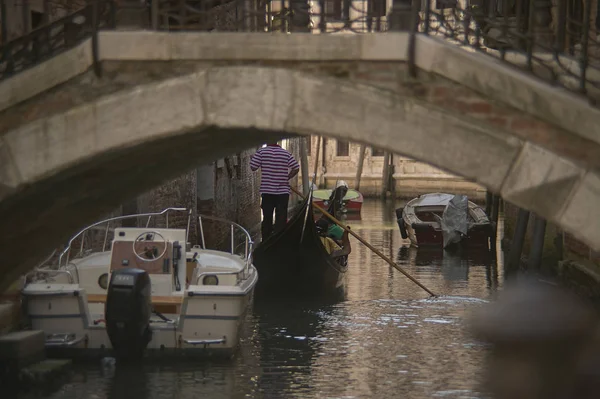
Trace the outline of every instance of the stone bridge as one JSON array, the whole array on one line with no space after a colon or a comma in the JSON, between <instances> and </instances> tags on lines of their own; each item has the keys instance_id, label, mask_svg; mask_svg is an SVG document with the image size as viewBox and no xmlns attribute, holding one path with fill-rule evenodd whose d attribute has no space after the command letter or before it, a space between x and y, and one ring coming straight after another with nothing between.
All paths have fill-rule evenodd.
<instances>
[{"instance_id":1,"label":"stone bridge","mask_svg":"<svg viewBox=\"0 0 600 399\"><path fill-rule=\"evenodd\" d=\"M230 33L163 33L144 31L100 32L97 50L103 73L99 79L92 71L92 47L89 40L45 62L0 83L0 250L2 254L0 290L80 228L137 194L191 168L275 138L314 134L372 145L418 159L477 182L511 202L536 213L567 230L595 249L600 249L600 188L600 111L575 94L551 86L481 54L473 53L433 37L416 34L414 65L409 65L410 35L403 32L366 35L337 35ZM407 72L416 67L416 78Z\"/></svg>"}]
</instances>

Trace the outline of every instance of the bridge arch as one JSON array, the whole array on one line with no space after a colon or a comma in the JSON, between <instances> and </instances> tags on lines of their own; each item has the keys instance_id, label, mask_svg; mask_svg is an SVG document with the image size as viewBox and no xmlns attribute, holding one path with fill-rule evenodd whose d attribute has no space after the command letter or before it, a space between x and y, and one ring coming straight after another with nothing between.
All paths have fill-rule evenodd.
<instances>
[{"instance_id":1,"label":"bridge arch","mask_svg":"<svg viewBox=\"0 0 600 399\"><path fill-rule=\"evenodd\" d=\"M127 199L201 163L205 163L270 140L299 135L316 134L375 146L420 160L479 183L500 194L511 181L515 191L519 189L520 180L510 174L525 156L548 162L548 171L552 170L554 162L571 163L502 131L451 114L430 104L383 89L328 77L311 75L289 69L254 66L209 67L190 74L140 86L107 96L56 115L34 121L3 135L0 150L0 219L0 253L7 255L0 265L0 288L30 268L51 249L61 244L82 225L113 209ZM573 227L545 202L529 209L572 231ZM554 180L560 182L570 179L570 173L559 174ZM558 197L556 208L565 206Z\"/></svg>"}]
</instances>

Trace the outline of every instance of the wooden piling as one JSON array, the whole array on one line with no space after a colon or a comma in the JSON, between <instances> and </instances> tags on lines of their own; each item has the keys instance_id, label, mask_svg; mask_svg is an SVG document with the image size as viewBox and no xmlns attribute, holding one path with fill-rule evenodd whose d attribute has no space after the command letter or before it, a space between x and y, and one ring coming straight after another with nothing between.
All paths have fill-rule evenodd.
<instances>
[{"instance_id":1,"label":"wooden piling","mask_svg":"<svg viewBox=\"0 0 600 399\"><path fill-rule=\"evenodd\" d=\"M486 204L485 212L488 217L492 216L491 215L492 204L494 196L494 194L488 190L486 191L486 195L485 206Z\"/></svg>"},{"instance_id":2,"label":"wooden piling","mask_svg":"<svg viewBox=\"0 0 600 399\"><path fill-rule=\"evenodd\" d=\"M534 228L530 251L528 259L528 269L533 270L538 270L540 269L543 252L544 242L546 227L546 220L536 215L534 224Z\"/></svg>"},{"instance_id":3,"label":"wooden piling","mask_svg":"<svg viewBox=\"0 0 600 399\"><path fill-rule=\"evenodd\" d=\"M386 151L384 154L383 168L382 175L382 186L381 199L385 199L388 191L389 177L389 165L390 153Z\"/></svg>"},{"instance_id":4,"label":"wooden piling","mask_svg":"<svg viewBox=\"0 0 600 399\"><path fill-rule=\"evenodd\" d=\"M317 136L317 145L315 153L314 151L315 156L314 167L314 171L312 183L316 185L318 183L317 181L317 177L319 164L319 160L321 143L321 136Z\"/></svg>"},{"instance_id":5,"label":"wooden piling","mask_svg":"<svg viewBox=\"0 0 600 399\"><path fill-rule=\"evenodd\" d=\"M300 164L301 168L303 193L307 194L310 188L309 183L310 183L309 178L309 173L308 156L306 140L305 136L300 139L300 156L301 160Z\"/></svg>"},{"instance_id":6,"label":"wooden piling","mask_svg":"<svg viewBox=\"0 0 600 399\"><path fill-rule=\"evenodd\" d=\"M488 214L493 227L493 233L490 248L491 246L491 250L495 252L496 248L497 236L497 229L499 213L500 201L500 195L492 195L490 210L490 214Z\"/></svg>"},{"instance_id":7,"label":"wooden piling","mask_svg":"<svg viewBox=\"0 0 600 399\"><path fill-rule=\"evenodd\" d=\"M359 157L357 171L355 181L355 188L358 192L360 190L360 186L361 178L363 170L364 160L366 150L366 146L361 144L359 152Z\"/></svg>"},{"instance_id":8,"label":"wooden piling","mask_svg":"<svg viewBox=\"0 0 600 399\"><path fill-rule=\"evenodd\" d=\"M394 178L395 169L394 158L394 154L390 154L390 162L388 172L389 179L388 180L388 187L390 194L391 198L394 199L396 198L396 186Z\"/></svg>"},{"instance_id":9,"label":"wooden piling","mask_svg":"<svg viewBox=\"0 0 600 399\"><path fill-rule=\"evenodd\" d=\"M528 223L530 214L530 212L523 209L519 209L517 221L513 238L512 239L509 255L508 263L506 266L506 272L505 274L507 278L511 278L515 277L520 267L521 256Z\"/></svg>"},{"instance_id":10,"label":"wooden piling","mask_svg":"<svg viewBox=\"0 0 600 399\"><path fill-rule=\"evenodd\" d=\"M325 188L325 184L326 162L326 153L327 139L323 137L322 136L321 155L321 176L319 180L319 187L321 188Z\"/></svg>"}]
</instances>

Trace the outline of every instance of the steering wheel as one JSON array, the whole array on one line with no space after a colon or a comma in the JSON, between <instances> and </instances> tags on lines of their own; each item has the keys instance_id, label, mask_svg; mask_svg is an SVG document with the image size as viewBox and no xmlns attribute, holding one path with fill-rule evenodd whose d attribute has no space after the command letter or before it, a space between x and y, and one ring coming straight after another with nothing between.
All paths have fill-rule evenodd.
<instances>
[{"instance_id":1,"label":"steering wheel","mask_svg":"<svg viewBox=\"0 0 600 399\"><path fill-rule=\"evenodd\" d=\"M136 257L141 260L145 262L149 262L154 261L163 257L166 253L167 249L166 240L163 235L155 231L148 231L144 232L137 236L133 243L133 252ZM143 250L137 251L136 244L139 242L148 242L148 245L144 246ZM162 253L158 254L158 246L153 243L162 242L165 244ZM157 235L161 240L159 241L156 240Z\"/></svg>"}]
</instances>

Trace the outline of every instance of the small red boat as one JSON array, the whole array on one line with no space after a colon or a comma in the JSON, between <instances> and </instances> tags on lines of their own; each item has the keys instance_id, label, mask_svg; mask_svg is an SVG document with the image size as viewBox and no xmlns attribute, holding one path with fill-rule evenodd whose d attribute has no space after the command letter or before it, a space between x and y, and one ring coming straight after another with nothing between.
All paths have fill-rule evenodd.
<instances>
[{"instance_id":1,"label":"small red boat","mask_svg":"<svg viewBox=\"0 0 600 399\"><path fill-rule=\"evenodd\" d=\"M398 224L403 238L409 238L412 244L417 247L432 246L448 248L455 244L468 247L489 248L489 243L493 236L493 227L483 209L474 203L467 200L466 196L456 196L452 194L440 193L431 193L422 195L408 202L404 208L398 208L396 212Z\"/></svg>"},{"instance_id":2,"label":"small red boat","mask_svg":"<svg viewBox=\"0 0 600 399\"><path fill-rule=\"evenodd\" d=\"M363 195L359 192L352 189L348 189L347 193L343 196L343 205L341 211L343 213L360 213L362 208L363 200ZM313 203L319 206L324 209L328 209L330 205L329 201L334 190L328 189L323 189L321 190L315 190L313 193Z\"/></svg>"}]
</instances>

